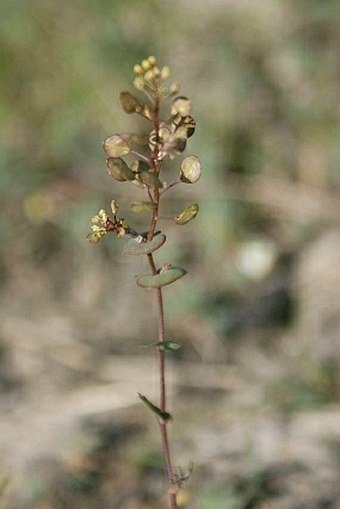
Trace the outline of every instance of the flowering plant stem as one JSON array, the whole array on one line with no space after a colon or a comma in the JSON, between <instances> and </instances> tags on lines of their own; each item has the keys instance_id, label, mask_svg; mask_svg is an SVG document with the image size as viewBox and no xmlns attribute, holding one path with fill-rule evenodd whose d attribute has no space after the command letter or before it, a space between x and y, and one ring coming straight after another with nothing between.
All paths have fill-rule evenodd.
<instances>
[{"instance_id":1,"label":"flowering plant stem","mask_svg":"<svg viewBox=\"0 0 340 509\"><path fill-rule=\"evenodd\" d=\"M161 103L179 92L179 83L172 83L169 88L165 84L170 74L169 67L157 68L155 57L150 57L134 67L135 77L134 84L138 91L145 93L147 101L142 101L128 92L121 92L120 97L121 105L126 113L139 115L152 124L148 136L128 133L123 135L114 134L103 141L103 147L108 157L106 164L109 174L118 182L130 182L147 193L148 201L134 202L130 207L136 212L150 212L151 216L147 233L139 233L127 223L124 218L116 217L119 207L114 199L111 203L112 217L102 208L92 219L92 231L86 238L92 243L96 243L109 233L114 233L119 237L129 237L122 253L133 255L146 255L151 274L137 276L136 282L139 287L153 289L156 295L158 312L158 342L149 346L157 347L159 364L159 407L143 395L139 394L140 398L157 417L160 430L164 464L169 484L168 497L170 509L178 509L177 495L183 483L189 478L191 471L190 466L187 475L178 467L179 473L175 473L172 465L168 435L168 426L171 416L167 409L167 400L165 370L166 352L180 348L178 343L166 340L163 298L162 287L174 282L186 274L185 270L179 267L173 267L168 261L159 269L154 262L153 252L161 247L166 242L166 236L156 229L158 225L160 203L164 193L181 183L190 184L197 182L201 174L201 163L195 155L188 156L182 160L180 171L173 181L162 181L163 163L164 159L173 159L185 150L187 141L195 131L195 122L191 115L192 105L188 98L181 96L173 98L169 115L164 119L161 115ZM170 218L177 225L184 225L196 217L199 208L197 203L188 206L176 216ZM125 156L137 158L131 162L123 160Z\"/></svg>"},{"instance_id":2,"label":"flowering plant stem","mask_svg":"<svg viewBox=\"0 0 340 509\"><path fill-rule=\"evenodd\" d=\"M165 350L160 343L165 343L165 329L164 308L162 288L156 288L158 314L158 340L159 346L157 347L159 364L159 408L162 413L167 412L166 403L166 395L165 360ZM159 423L162 445L163 459L170 487L169 492L169 505L171 509L177 509L176 494L177 491L176 486L170 452L167 427L167 421L159 418ZM148 234L148 239L151 240L156 229L160 198L159 190L155 189L153 199L156 204L156 208L153 212ZM156 135L156 139L159 139L159 102L157 99L154 110L153 125ZM148 253L147 256L150 268L153 275L157 275L157 270L152 253ZM153 150L150 158L153 162L159 160L158 147L157 143ZM156 173L159 173L160 169L156 163L154 163Z\"/></svg>"}]
</instances>

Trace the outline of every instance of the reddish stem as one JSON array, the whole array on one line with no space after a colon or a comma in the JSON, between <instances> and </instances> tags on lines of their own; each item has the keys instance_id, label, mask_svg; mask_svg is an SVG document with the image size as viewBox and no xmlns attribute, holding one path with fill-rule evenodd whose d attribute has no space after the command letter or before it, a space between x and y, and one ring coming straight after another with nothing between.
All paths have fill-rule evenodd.
<instances>
[{"instance_id":1,"label":"reddish stem","mask_svg":"<svg viewBox=\"0 0 340 509\"><path fill-rule=\"evenodd\" d=\"M165 467L169 483L169 488L168 496L170 509L177 509L176 495L177 489L171 459L167 428L167 422L160 418L159 423L161 437L163 457ZM152 119L153 127L156 133L156 145L150 159L151 165L158 176L160 169L160 163L158 159L159 123L159 105L160 101L158 93L155 96L154 114ZM160 403L159 407L162 412L166 412L166 390L165 367L165 352L164 348L158 348L160 396ZM158 342L161 343L165 341L165 329L164 310L162 289L157 287L156 291L158 311ZM159 189L155 188L153 194L153 202L157 204L155 209L152 214L151 220L148 233L148 240L152 240L157 225L160 197ZM157 274L157 270L152 253L147 255L150 267L153 274Z\"/></svg>"},{"instance_id":2,"label":"reddish stem","mask_svg":"<svg viewBox=\"0 0 340 509\"><path fill-rule=\"evenodd\" d=\"M167 422L159 419L159 424L161 436L162 444L163 457L168 479L170 486L175 488L175 482L173 469L171 460L170 449L167 430ZM159 407L162 412L166 412L166 391L165 368L165 350L162 348L158 348L159 370L160 398L160 403ZM158 287L156 290L157 294L158 316L158 342L165 342L165 332L164 311L162 289ZM169 499L170 509L177 509L176 494L177 488L173 491L175 492L169 491ZM148 261L153 274L157 274L157 271L152 254L148 254Z\"/></svg>"}]
</instances>

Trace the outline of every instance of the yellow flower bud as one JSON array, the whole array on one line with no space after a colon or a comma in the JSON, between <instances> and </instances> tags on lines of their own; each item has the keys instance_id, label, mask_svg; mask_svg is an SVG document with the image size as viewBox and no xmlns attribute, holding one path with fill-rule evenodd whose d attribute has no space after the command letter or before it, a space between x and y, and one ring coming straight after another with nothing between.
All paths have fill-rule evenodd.
<instances>
[{"instance_id":1,"label":"yellow flower bud","mask_svg":"<svg viewBox=\"0 0 340 509\"><path fill-rule=\"evenodd\" d=\"M171 74L170 72L170 68L168 66L164 66L161 70L161 72L160 70L162 80L167 80L165 79L169 78L170 74Z\"/></svg>"},{"instance_id":2,"label":"yellow flower bud","mask_svg":"<svg viewBox=\"0 0 340 509\"><path fill-rule=\"evenodd\" d=\"M138 75L142 75L143 73L143 69L141 65L140 64L136 64L133 69L134 73L134 74Z\"/></svg>"},{"instance_id":3,"label":"yellow flower bud","mask_svg":"<svg viewBox=\"0 0 340 509\"><path fill-rule=\"evenodd\" d=\"M156 64L156 58L153 56L149 56L148 59L147 59L150 65L153 66Z\"/></svg>"},{"instance_id":4,"label":"yellow flower bud","mask_svg":"<svg viewBox=\"0 0 340 509\"><path fill-rule=\"evenodd\" d=\"M145 70L147 70L151 68L152 66L149 61L148 59L144 59L141 64L142 68Z\"/></svg>"}]
</instances>

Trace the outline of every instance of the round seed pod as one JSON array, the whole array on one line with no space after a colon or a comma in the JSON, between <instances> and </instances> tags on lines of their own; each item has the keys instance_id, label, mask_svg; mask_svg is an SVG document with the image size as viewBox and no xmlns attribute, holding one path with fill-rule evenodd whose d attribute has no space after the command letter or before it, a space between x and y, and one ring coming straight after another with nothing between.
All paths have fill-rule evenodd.
<instances>
[{"instance_id":1,"label":"round seed pod","mask_svg":"<svg viewBox=\"0 0 340 509\"><path fill-rule=\"evenodd\" d=\"M171 267L162 273L154 275L150 274L151 275L141 275L137 277L136 281L138 285L144 288L159 288L171 284L182 277L187 273L184 269L177 267Z\"/></svg>"},{"instance_id":2,"label":"round seed pod","mask_svg":"<svg viewBox=\"0 0 340 509\"><path fill-rule=\"evenodd\" d=\"M190 100L186 97L182 96L179 96L173 100L171 108L171 114L174 115L178 114L182 117L185 117L191 114L192 110L192 104Z\"/></svg>"},{"instance_id":3,"label":"round seed pod","mask_svg":"<svg viewBox=\"0 0 340 509\"><path fill-rule=\"evenodd\" d=\"M166 240L166 236L163 234L158 234L150 241L142 242L138 242L135 238L130 238L125 244L122 253L132 255L143 255L152 253L158 249L164 244Z\"/></svg>"},{"instance_id":4,"label":"round seed pod","mask_svg":"<svg viewBox=\"0 0 340 509\"><path fill-rule=\"evenodd\" d=\"M104 150L109 157L117 158L128 154L131 150L127 142L119 135L113 135L104 140L103 145Z\"/></svg>"},{"instance_id":5,"label":"round seed pod","mask_svg":"<svg viewBox=\"0 0 340 509\"><path fill-rule=\"evenodd\" d=\"M202 170L200 161L196 155L192 155L187 157L182 161L181 166L180 181L187 183L196 183L199 179L201 175Z\"/></svg>"},{"instance_id":6,"label":"round seed pod","mask_svg":"<svg viewBox=\"0 0 340 509\"><path fill-rule=\"evenodd\" d=\"M138 180L142 183L146 185L148 187L154 189L158 189L163 187L163 185L158 176L154 173L148 170L143 170L138 173Z\"/></svg>"},{"instance_id":7,"label":"round seed pod","mask_svg":"<svg viewBox=\"0 0 340 509\"><path fill-rule=\"evenodd\" d=\"M127 165L123 159L119 158L114 158L112 157L107 159L106 165L108 172L115 180L120 181L128 181L135 180L136 175Z\"/></svg>"}]
</instances>

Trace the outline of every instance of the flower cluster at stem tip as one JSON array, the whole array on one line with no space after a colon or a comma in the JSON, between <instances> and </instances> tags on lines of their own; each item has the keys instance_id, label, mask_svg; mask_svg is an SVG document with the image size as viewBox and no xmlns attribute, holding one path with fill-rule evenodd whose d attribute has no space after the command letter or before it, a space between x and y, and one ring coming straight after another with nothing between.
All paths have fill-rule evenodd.
<instances>
[{"instance_id":1,"label":"flower cluster at stem tip","mask_svg":"<svg viewBox=\"0 0 340 509\"><path fill-rule=\"evenodd\" d=\"M177 176L170 182L164 179L161 173L163 161L167 158L171 160L183 153L187 145L187 141L195 132L196 124L192 114L192 103L186 96L177 96L180 86L178 82L166 83L170 76L170 69L166 66L159 68L153 55L133 67L135 77L133 83L138 92L145 95L144 100L126 91L120 93L120 102L123 109L127 114L136 114L151 124L148 134L129 133L125 134L113 134L103 141L103 147L107 156L106 167L110 176L117 181L130 183L144 190L147 194L147 199L130 205L134 212L148 211L157 219L160 198L166 191L180 183L192 184L198 181L201 175L201 163L195 155L186 156L181 162ZM119 238L128 235L140 242L147 240L127 224L123 218L117 218L118 204L113 200L111 204L112 216L102 209L92 218L91 231L86 238L92 243L97 243L109 232L114 232ZM172 218L175 224L184 225L197 215L199 208L196 203L191 204ZM170 99L171 103L167 113L163 114L163 102ZM148 239L153 237L154 231Z\"/></svg>"}]
</instances>

